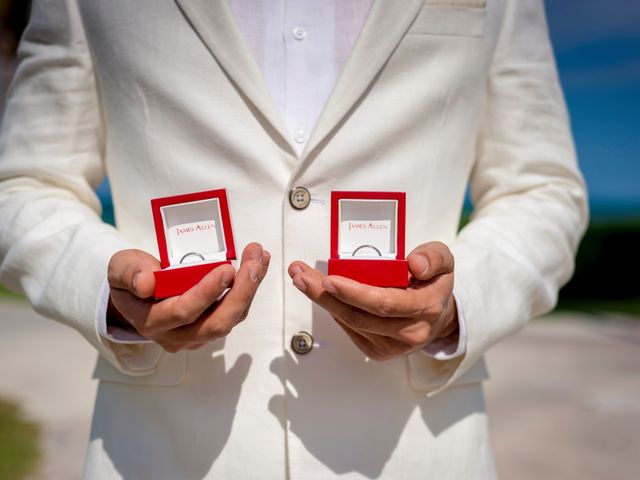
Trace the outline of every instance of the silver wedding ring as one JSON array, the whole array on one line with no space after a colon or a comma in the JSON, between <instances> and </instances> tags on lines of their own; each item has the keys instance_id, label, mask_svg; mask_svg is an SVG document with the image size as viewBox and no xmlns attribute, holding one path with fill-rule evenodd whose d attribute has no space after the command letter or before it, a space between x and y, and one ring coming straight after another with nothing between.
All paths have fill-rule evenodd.
<instances>
[{"instance_id":1,"label":"silver wedding ring","mask_svg":"<svg viewBox=\"0 0 640 480\"><path fill-rule=\"evenodd\" d=\"M382 254L379 249L372 245L367 245L362 245L358 247L352 252L352 256L356 256L356 253L362 249L367 248L373 249L381 258L382 256Z\"/></svg>"},{"instance_id":2,"label":"silver wedding ring","mask_svg":"<svg viewBox=\"0 0 640 480\"><path fill-rule=\"evenodd\" d=\"M181 258L179 263L182 264L186 258L187 258L190 256L195 256L199 258L203 261L205 261L205 257L201 254L197 252L190 252L186 254Z\"/></svg>"}]
</instances>

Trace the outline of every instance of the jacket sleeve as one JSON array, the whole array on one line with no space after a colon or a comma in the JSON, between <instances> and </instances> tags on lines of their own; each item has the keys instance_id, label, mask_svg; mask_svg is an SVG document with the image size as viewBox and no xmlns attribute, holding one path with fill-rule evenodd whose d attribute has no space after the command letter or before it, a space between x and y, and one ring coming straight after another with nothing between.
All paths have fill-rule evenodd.
<instances>
[{"instance_id":1,"label":"jacket sleeve","mask_svg":"<svg viewBox=\"0 0 640 480\"><path fill-rule=\"evenodd\" d=\"M519 330L530 318L549 312L555 305L559 288L570 279L574 266L574 256L589 219L585 186L577 166L568 117L549 39L542 0L508 0L487 86L486 99L474 166L470 181L472 201L474 208L470 222L461 230L452 248L455 259L455 284L467 327L466 353L463 358L438 364L435 360L420 358L411 361L430 362L430 366L422 365L422 371L431 371L431 379L425 383L425 389L433 394L460 379L492 345Z\"/></svg>"},{"instance_id":2,"label":"jacket sleeve","mask_svg":"<svg viewBox=\"0 0 640 480\"><path fill-rule=\"evenodd\" d=\"M92 64L76 4L73 0L37 0L33 2L30 21L21 41L16 69L7 100L0 133L0 282L11 289L24 294L39 313L75 328L117 369L130 376L152 373L162 351L158 345L132 346L113 344L97 335L96 316L100 301L99 293L106 276L106 268L113 253L129 246L116 229L100 221L100 202L93 190L106 176L103 161L103 131Z\"/></svg>"}]
</instances>

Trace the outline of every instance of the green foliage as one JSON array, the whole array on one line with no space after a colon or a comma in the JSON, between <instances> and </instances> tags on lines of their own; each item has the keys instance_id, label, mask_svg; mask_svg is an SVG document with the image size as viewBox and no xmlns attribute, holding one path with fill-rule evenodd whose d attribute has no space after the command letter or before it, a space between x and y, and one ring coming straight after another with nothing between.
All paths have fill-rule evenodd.
<instances>
[{"instance_id":1,"label":"green foliage","mask_svg":"<svg viewBox=\"0 0 640 480\"><path fill-rule=\"evenodd\" d=\"M37 425L23 418L19 408L14 404L0 399L0 479L20 479L24 478L33 471L40 456L38 445L39 429Z\"/></svg>"},{"instance_id":2,"label":"green foliage","mask_svg":"<svg viewBox=\"0 0 640 480\"><path fill-rule=\"evenodd\" d=\"M16 300L20 299L21 300L25 298L23 296L9 290L0 284L0 300L5 299L16 299Z\"/></svg>"},{"instance_id":3,"label":"green foliage","mask_svg":"<svg viewBox=\"0 0 640 480\"><path fill-rule=\"evenodd\" d=\"M623 314L629 316L635 317L640 319L640 299L617 300L591 300L587 299L581 300L566 300L561 298L557 306L556 311L563 312L574 312L576 311L596 315L604 313L611 314Z\"/></svg>"},{"instance_id":4,"label":"green foliage","mask_svg":"<svg viewBox=\"0 0 640 480\"><path fill-rule=\"evenodd\" d=\"M640 219L631 218L618 220L600 221L591 224L578 250L575 273L571 280L560 293L560 300L567 305L577 302L585 302L594 306L608 306L618 312L624 303L629 303L629 313L637 312L637 307L640 302L640 280L638 276L640 269Z\"/></svg>"}]
</instances>

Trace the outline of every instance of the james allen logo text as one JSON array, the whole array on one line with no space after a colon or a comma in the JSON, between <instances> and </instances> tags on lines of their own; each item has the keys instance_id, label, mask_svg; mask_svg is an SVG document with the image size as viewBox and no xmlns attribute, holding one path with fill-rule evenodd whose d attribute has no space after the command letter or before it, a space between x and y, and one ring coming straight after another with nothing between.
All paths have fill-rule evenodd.
<instances>
[{"instance_id":1,"label":"james allen logo text","mask_svg":"<svg viewBox=\"0 0 640 480\"><path fill-rule=\"evenodd\" d=\"M178 227L176 230L177 236L184 235L182 234L192 233L200 231L211 230L215 230L215 223L211 222L212 223L204 223L182 227Z\"/></svg>"},{"instance_id":2,"label":"james allen logo text","mask_svg":"<svg viewBox=\"0 0 640 480\"><path fill-rule=\"evenodd\" d=\"M389 230L389 225L373 222L358 222L356 223L352 222L348 222L348 231L355 230Z\"/></svg>"}]
</instances>

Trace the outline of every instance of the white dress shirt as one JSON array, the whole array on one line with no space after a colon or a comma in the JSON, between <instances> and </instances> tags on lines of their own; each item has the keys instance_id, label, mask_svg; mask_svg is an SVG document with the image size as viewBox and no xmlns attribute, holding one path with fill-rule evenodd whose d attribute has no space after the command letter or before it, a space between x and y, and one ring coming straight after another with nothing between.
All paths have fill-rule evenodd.
<instances>
[{"instance_id":1,"label":"white dress shirt","mask_svg":"<svg viewBox=\"0 0 640 480\"><path fill-rule=\"evenodd\" d=\"M239 25L262 72L269 90L289 130L299 155L303 149L366 19L372 0L327 1L307 0L228 0Z\"/></svg>"},{"instance_id":2,"label":"white dress shirt","mask_svg":"<svg viewBox=\"0 0 640 480\"><path fill-rule=\"evenodd\" d=\"M373 0L228 0L240 29L262 72L267 86L294 141L299 156L302 152L364 24ZM459 335L455 337L436 340L423 350L427 354L439 360L449 360L465 354L466 330L461 307L453 291L458 305ZM118 343L138 343L148 341L134 332L107 325L106 316L109 288L105 281L102 296L102 307L97 316L98 330L102 336Z\"/></svg>"}]
</instances>

